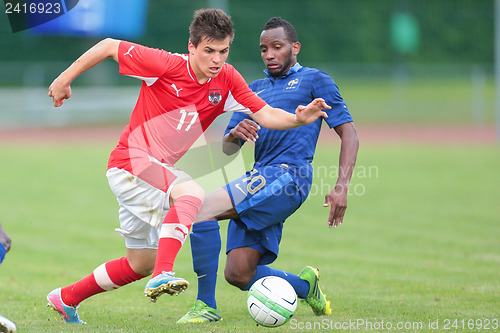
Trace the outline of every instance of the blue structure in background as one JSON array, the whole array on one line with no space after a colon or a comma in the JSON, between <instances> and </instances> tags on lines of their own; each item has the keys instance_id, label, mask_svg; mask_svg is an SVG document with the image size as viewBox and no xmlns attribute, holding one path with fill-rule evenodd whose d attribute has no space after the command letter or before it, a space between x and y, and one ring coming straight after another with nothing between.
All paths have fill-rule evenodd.
<instances>
[{"instance_id":1,"label":"blue structure in background","mask_svg":"<svg viewBox=\"0 0 500 333\"><path fill-rule=\"evenodd\" d=\"M36 34L65 35L87 37L108 37L137 38L144 34L148 0L79 0L71 11L67 10L65 14L43 24L36 21L44 18L40 15L28 15L28 25L34 28L29 30Z\"/></svg>"}]
</instances>

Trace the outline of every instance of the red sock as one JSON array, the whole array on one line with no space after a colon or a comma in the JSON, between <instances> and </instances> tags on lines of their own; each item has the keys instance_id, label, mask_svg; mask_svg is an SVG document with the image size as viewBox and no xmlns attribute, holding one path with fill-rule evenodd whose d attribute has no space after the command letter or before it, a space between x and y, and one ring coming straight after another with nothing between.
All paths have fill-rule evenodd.
<instances>
[{"instance_id":1,"label":"red sock","mask_svg":"<svg viewBox=\"0 0 500 333\"><path fill-rule=\"evenodd\" d=\"M177 255L181 248L189 232L191 226L201 206L202 202L199 198L192 196L186 195L178 198L175 203L170 209L165 218L161 227L160 237L153 276L154 277L164 271L168 272L173 270L173 266Z\"/></svg>"},{"instance_id":2,"label":"red sock","mask_svg":"<svg viewBox=\"0 0 500 333\"><path fill-rule=\"evenodd\" d=\"M64 303L69 306L76 306L82 301L96 294L115 289L145 277L134 272L130 266L126 257L121 257L123 258L113 260L99 266L88 276L73 284L62 288L61 292L61 296Z\"/></svg>"}]
</instances>

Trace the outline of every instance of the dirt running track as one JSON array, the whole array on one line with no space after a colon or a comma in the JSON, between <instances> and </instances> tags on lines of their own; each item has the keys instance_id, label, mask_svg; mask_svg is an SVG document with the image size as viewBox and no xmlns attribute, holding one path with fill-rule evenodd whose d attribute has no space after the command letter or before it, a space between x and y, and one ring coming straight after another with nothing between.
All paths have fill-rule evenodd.
<instances>
[{"instance_id":1,"label":"dirt running track","mask_svg":"<svg viewBox=\"0 0 500 333\"><path fill-rule=\"evenodd\" d=\"M358 134L362 145L393 144L422 144L492 145L500 142L497 138L494 126L468 126L464 125L446 126L386 125L376 126L372 125L368 126L357 126ZM42 129L0 130L0 144L4 145L17 144L31 144L52 143L56 144L91 143L116 144L124 125L115 125L113 126L73 127ZM332 140L337 143L338 138L335 132L323 129L320 139L323 142Z\"/></svg>"}]
</instances>

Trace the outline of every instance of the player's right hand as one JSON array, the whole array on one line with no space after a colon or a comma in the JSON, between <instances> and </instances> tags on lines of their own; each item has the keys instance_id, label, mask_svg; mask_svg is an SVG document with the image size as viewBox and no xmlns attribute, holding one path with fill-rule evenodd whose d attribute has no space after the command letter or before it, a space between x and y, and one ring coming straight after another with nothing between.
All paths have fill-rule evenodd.
<instances>
[{"instance_id":1,"label":"player's right hand","mask_svg":"<svg viewBox=\"0 0 500 333\"><path fill-rule=\"evenodd\" d=\"M257 132L260 128L260 126L255 122L249 119L245 119L239 123L236 127L231 130L231 135L238 138L242 139L246 141L251 141L255 142L259 137L257 133Z\"/></svg>"},{"instance_id":2,"label":"player's right hand","mask_svg":"<svg viewBox=\"0 0 500 333\"><path fill-rule=\"evenodd\" d=\"M64 103L64 99L68 99L71 95L71 89L70 85L65 83L61 82L61 80L58 76L52 83L49 87L49 91L48 96L52 98L54 107L59 107L63 105Z\"/></svg>"},{"instance_id":3,"label":"player's right hand","mask_svg":"<svg viewBox=\"0 0 500 333\"><path fill-rule=\"evenodd\" d=\"M328 118L327 112L321 111L324 109L331 109L331 107L326 103L324 99L320 98L316 98L306 106L300 105L296 108L295 115L296 113L296 119L300 122L304 124L309 124L313 122L320 117Z\"/></svg>"}]
</instances>

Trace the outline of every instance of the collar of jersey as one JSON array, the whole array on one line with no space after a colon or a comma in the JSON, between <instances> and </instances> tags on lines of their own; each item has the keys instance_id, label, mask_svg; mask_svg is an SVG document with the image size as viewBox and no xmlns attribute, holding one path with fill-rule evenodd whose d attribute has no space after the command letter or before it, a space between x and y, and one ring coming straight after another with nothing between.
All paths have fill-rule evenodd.
<instances>
[{"instance_id":1,"label":"collar of jersey","mask_svg":"<svg viewBox=\"0 0 500 333\"><path fill-rule=\"evenodd\" d=\"M296 63L289 71L278 78L285 78L297 72L303 67L298 63ZM268 69L264 70L264 71L269 78L274 79L269 73Z\"/></svg>"}]
</instances>

